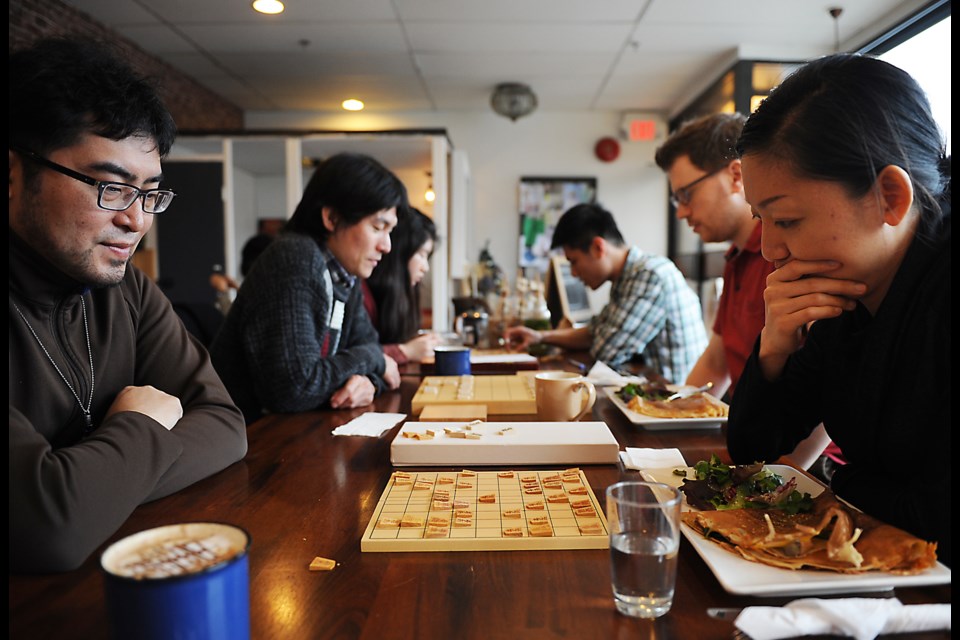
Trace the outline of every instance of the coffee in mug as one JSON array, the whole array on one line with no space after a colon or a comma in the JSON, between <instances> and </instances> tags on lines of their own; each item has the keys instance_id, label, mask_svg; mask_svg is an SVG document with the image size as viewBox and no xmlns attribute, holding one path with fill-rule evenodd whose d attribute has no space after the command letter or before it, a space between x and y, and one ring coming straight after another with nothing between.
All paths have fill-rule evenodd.
<instances>
[{"instance_id":1,"label":"coffee in mug","mask_svg":"<svg viewBox=\"0 0 960 640\"><path fill-rule=\"evenodd\" d=\"M152 640L187 638L198 640L245 640L249 638L249 586L247 554L250 542L249 535L240 527L219 523L195 522L158 527L128 536L109 546L101 556L101 567L104 573L106 600L113 637Z\"/></svg>"},{"instance_id":2,"label":"coffee in mug","mask_svg":"<svg viewBox=\"0 0 960 640\"><path fill-rule=\"evenodd\" d=\"M583 378L580 374L560 371L553 371L535 374L535 388L537 412L538 419L542 421L578 421L592 409L596 399L596 391L594 385Z\"/></svg>"}]
</instances>

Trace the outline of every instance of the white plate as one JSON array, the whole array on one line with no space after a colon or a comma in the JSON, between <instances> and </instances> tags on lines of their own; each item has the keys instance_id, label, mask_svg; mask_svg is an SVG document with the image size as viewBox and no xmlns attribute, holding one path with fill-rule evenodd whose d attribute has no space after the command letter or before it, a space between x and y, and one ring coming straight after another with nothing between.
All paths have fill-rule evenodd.
<instances>
[{"instance_id":1,"label":"white plate","mask_svg":"<svg viewBox=\"0 0 960 640\"><path fill-rule=\"evenodd\" d=\"M717 428L727 422L727 417L689 418L666 418L650 416L631 410L618 394L619 388L613 388L607 387L602 390L633 424L638 425L647 430L664 430L682 428ZM690 387L683 385L667 385L667 389L678 390Z\"/></svg>"},{"instance_id":2,"label":"white plate","mask_svg":"<svg viewBox=\"0 0 960 640\"><path fill-rule=\"evenodd\" d=\"M916 575L898 575L886 572L869 572L861 574L843 574L825 571L782 569L746 560L707 539L684 523L681 528L685 536L711 570L724 589L733 594L764 596L781 596L886 591L898 587L951 584L951 570L938 562L935 567ZM785 482L796 476L798 490L816 496L824 490L823 485L788 466L771 464L766 467L783 477ZM645 479L680 487L684 478L673 474L674 467L663 469L647 469L640 472ZM683 511L697 510L687 505L685 495ZM688 477L695 478L693 468L688 468Z\"/></svg>"}]
</instances>

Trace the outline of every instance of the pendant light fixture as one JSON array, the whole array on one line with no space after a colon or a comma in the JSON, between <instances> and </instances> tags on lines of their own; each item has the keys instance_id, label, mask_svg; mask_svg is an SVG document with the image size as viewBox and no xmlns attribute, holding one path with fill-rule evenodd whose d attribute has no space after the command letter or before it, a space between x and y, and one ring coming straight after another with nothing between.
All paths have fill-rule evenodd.
<instances>
[{"instance_id":1,"label":"pendant light fixture","mask_svg":"<svg viewBox=\"0 0 960 640\"><path fill-rule=\"evenodd\" d=\"M843 11L843 7L833 7L827 10L834 21L834 53L840 53L839 18Z\"/></svg>"},{"instance_id":2,"label":"pendant light fixture","mask_svg":"<svg viewBox=\"0 0 960 640\"><path fill-rule=\"evenodd\" d=\"M426 171L429 180L427 189L424 194L424 198L427 202L431 203L435 201L436 195L432 183L432 171Z\"/></svg>"}]
</instances>

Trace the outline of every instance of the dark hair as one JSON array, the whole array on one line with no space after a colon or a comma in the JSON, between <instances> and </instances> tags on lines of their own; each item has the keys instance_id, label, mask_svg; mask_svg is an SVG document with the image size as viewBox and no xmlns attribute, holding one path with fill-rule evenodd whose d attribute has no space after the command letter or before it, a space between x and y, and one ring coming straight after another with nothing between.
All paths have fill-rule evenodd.
<instances>
[{"instance_id":1,"label":"dark hair","mask_svg":"<svg viewBox=\"0 0 960 640\"><path fill-rule=\"evenodd\" d=\"M910 75L893 65L878 59L854 54L835 54L810 62L787 77L760 105L747 121L738 142L737 150L740 155L763 154L788 163L794 171L808 178L835 182L843 185L852 197L864 196L873 186L880 170L889 165L901 167L910 177L921 215L935 220L943 216L938 200L949 197L950 179L950 159L946 154L944 141L923 91Z\"/></svg>"},{"instance_id":2,"label":"dark hair","mask_svg":"<svg viewBox=\"0 0 960 640\"><path fill-rule=\"evenodd\" d=\"M583 251L587 250L595 237L601 237L618 246L624 246L624 241L611 213L599 205L595 204L580 204L571 208L562 215L557 224L554 231L551 244L551 249L567 247Z\"/></svg>"},{"instance_id":3,"label":"dark hair","mask_svg":"<svg viewBox=\"0 0 960 640\"><path fill-rule=\"evenodd\" d=\"M705 171L715 171L737 158L736 143L747 117L739 113L718 113L703 116L683 123L655 152L655 162L663 171L668 171L680 156L688 156L692 164Z\"/></svg>"},{"instance_id":4,"label":"dark hair","mask_svg":"<svg viewBox=\"0 0 960 640\"><path fill-rule=\"evenodd\" d=\"M154 140L161 158L168 154L176 135L175 123L159 96L153 83L133 70L122 58L121 54L100 43L64 38L54 38L39 41L31 47L9 54L9 110L8 141L10 145L29 150L44 156L55 150L74 144L87 132L112 140L123 140L133 135Z\"/></svg>"},{"instance_id":5,"label":"dark hair","mask_svg":"<svg viewBox=\"0 0 960 640\"><path fill-rule=\"evenodd\" d=\"M411 286L409 268L409 261L428 240L437 241L436 227L432 219L413 207L404 207L398 210L398 223L391 234L391 251L383 257L367 281L369 287L377 304L380 342L384 344L403 343L413 338L420 326L419 285Z\"/></svg>"},{"instance_id":6,"label":"dark hair","mask_svg":"<svg viewBox=\"0 0 960 640\"><path fill-rule=\"evenodd\" d=\"M407 205L407 192L403 184L393 173L372 157L351 153L341 153L330 157L319 164L307 185L300 201L283 230L304 233L323 243L331 233L324 225L321 210L329 206L335 214L337 228L352 226L367 216L382 210Z\"/></svg>"},{"instance_id":7,"label":"dark hair","mask_svg":"<svg viewBox=\"0 0 960 640\"><path fill-rule=\"evenodd\" d=\"M248 239L244 245L241 252L241 264L240 271L242 276L246 276L252 267L254 262L273 240L273 236L265 233L260 233Z\"/></svg>"}]
</instances>

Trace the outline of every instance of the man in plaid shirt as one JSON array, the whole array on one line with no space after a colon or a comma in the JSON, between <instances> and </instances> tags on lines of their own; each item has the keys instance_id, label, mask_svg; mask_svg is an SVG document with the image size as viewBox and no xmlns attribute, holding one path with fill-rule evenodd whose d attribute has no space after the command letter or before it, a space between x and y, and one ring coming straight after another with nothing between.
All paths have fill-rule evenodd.
<instances>
[{"instance_id":1,"label":"man in plaid shirt","mask_svg":"<svg viewBox=\"0 0 960 640\"><path fill-rule=\"evenodd\" d=\"M505 339L516 349L538 343L552 344L569 349L589 349L593 358L613 366L637 359L672 382L683 382L708 343L699 300L677 267L666 257L645 253L637 247L627 247L610 212L595 204L581 204L572 208L562 215L553 233L552 248L562 248L571 266L571 273L594 291L607 281L612 283L609 302L585 327L538 331L525 327L512 327L505 332Z\"/></svg>"}]
</instances>

